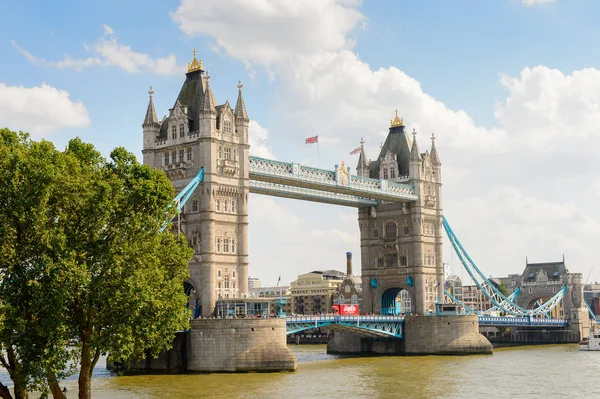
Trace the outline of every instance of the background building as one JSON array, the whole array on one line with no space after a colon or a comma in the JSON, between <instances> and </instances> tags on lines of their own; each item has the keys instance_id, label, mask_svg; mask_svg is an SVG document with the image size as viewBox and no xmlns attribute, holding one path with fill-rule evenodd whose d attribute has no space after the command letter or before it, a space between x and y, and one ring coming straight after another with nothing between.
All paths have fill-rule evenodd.
<instances>
[{"instance_id":1,"label":"background building","mask_svg":"<svg viewBox=\"0 0 600 399\"><path fill-rule=\"evenodd\" d=\"M321 313L326 313L330 310L332 303L332 296L336 289L341 286L346 277L346 273L334 270L328 270L324 271L315 271L305 274L299 275L297 280L292 282L290 287L292 302L292 309L295 314L304 314L309 315Z\"/></svg>"},{"instance_id":2,"label":"background building","mask_svg":"<svg viewBox=\"0 0 600 399\"><path fill-rule=\"evenodd\" d=\"M260 279L255 277L249 277L248 280L248 288L250 289L260 287Z\"/></svg>"},{"instance_id":3,"label":"background building","mask_svg":"<svg viewBox=\"0 0 600 399\"><path fill-rule=\"evenodd\" d=\"M272 299L270 302L270 308L275 315L278 315L280 311L280 303L283 311L287 315L291 315L293 310L291 302L290 286L272 286L268 287L263 287L249 288L249 296L256 298L268 298Z\"/></svg>"}]
</instances>

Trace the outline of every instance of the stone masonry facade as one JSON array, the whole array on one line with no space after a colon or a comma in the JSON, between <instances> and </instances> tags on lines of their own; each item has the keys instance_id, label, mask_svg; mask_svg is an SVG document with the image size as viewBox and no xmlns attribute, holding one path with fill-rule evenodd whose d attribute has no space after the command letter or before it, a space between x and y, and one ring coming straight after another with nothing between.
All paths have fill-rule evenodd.
<instances>
[{"instance_id":1,"label":"stone masonry facade","mask_svg":"<svg viewBox=\"0 0 600 399\"><path fill-rule=\"evenodd\" d=\"M150 98L143 126L143 163L165 171L178 193L204 168L204 180L188 201L179 217L172 222L174 231L181 230L194 250L193 260L189 262L190 276L187 282L193 286L190 296L190 304L197 303L199 315L208 316L213 312L216 300L220 298L240 297L248 295L248 203L249 189L248 154L249 150L248 133L249 120L242 95L242 85L239 81L236 106L233 110L228 101L219 106L210 87L210 77L202 68L202 62L197 60L194 49L194 59L188 66L188 72L177 99L167 115L159 122L154 106L152 87L149 92Z\"/></svg>"}]
</instances>

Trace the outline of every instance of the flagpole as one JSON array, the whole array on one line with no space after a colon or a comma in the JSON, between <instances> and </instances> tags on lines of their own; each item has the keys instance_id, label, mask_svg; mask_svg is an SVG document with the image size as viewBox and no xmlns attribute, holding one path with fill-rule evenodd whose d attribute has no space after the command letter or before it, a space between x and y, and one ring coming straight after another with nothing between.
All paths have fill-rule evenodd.
<instances>
[{"instance_id":1,"label":"flagpole","mask_svg":"<svg viewBox=\"0 0 600 399\"><path fill-rule=\"evenodd\" d=\"M318 168L320 168L320 149L318 137L317 135L317 140L318 156Z\"/></svg>"}]
</instances>

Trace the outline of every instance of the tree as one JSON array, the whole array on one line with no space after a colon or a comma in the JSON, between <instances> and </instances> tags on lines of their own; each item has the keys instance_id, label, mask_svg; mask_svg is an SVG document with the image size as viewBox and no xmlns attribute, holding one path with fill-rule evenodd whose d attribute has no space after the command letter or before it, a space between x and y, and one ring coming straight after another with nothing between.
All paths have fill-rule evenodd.
<instances>
[{"instance_id":1,"label":"tree","mask_svg":"<svg viewBox=\"0 0 600 399\"><path fill-rule=\"evenodd\" d=\"M58 382L69 359L75 359L79 366L79 398L90 398L93 369L101 355L108 353L117 361L128 362L149 352L155 355L171 346L174 332L189 326L182 280L188 275L187 264L192 255L185 239L160 230L165 219L174 216L171 202L174 195L170 182L162 172L138 163L133 155L121 148L114 149L108 162L90 145L76 139L70 141L65 151L56 151L49 142L31 142L25 135L3 130L0 157L5 153L14 154L18 162L0 160L0 179L13 188L0 192L5 204L0 203L0 248L11 250L10 262L0 262L0 299L7 308L2 314L12 316L13 323L3 323L1 339L15 348L22 365L20 381L30 388L44 379L55 398L61 395ZM14 340L15 332L24 325L39 325L38 341ZM17 304L28 311L20 318L9 311ZM32 149L42 153L44 167L32 155ZM27 287L28 296L15 292L16 287ZM65 348L67 341L77 342L75 350ZM32 232L24 237L19 231L27 223L27 230ZM23 240L30 244L21 246Z\"/></svg>"}]
</instances>

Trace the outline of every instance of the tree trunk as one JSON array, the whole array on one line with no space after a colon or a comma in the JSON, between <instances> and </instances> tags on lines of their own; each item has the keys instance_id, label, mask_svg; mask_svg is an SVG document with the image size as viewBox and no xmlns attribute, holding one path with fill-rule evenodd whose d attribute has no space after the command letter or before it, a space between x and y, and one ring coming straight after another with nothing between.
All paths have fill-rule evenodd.
<instances>
[{"instance_id":1,"label":"tree trunk","mask_svg":"<svg viewBox=\"0 0 600 399\"><path fill-rule=\"evenodd\" d=\"M91 349L84 339L82 343L81 359L80 370L78 382L79 394L79 399L91 399L91 380L92 362Z\"/></svg>"},{"instance_id":2,"label":"tree trunk","mask_svg":"<svg viewBox=\"0 0 600 399\"><path fill-rule=\"evenodd\" d=\"M12 396L8 387L1 383L0 384L0 398L5 399L13 399L13 396Z\"/></svg>"},{"instance_id":3,"label":"tree trunk","mask_svg":"<svg viewBox=\"0 0 600 399\"><path fill-rule=\"evenodd\" d=\"M21 368L14 350L10 345L6 349L10 369L9 372L10 376L13 382L14 387L13 387L15 399L28 399L28 392L22 375Z\"/></svg>"},{"instance_id":4,"label":"tree trunk","mask_svg":"<svg viewBox=\"0 0 600 399\"><path fill-rule=\"evenodd\" d=\"M66 397L62 391L60 387L59 383L54 372L50 371L47 371L47 379L50 390L54 399L66 399Z\"/></svg>"},{"instance_id":5,"label":"tree trunk","mask_svg":"<svg viewBox=\"0 0 600 399\"><path fill-rule=\"evenodd\" d=\"M18 383L14 383L14 388L15 399L28 399L28 392L24 384Z\"/></svg>"}]
</instances>

